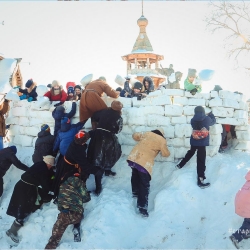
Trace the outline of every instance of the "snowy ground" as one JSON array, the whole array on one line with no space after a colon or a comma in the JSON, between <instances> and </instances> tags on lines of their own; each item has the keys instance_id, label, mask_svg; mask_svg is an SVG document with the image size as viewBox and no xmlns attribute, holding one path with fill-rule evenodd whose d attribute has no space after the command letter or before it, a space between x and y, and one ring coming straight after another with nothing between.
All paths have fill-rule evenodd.
<instances>
[{"instance_id":1,"label":"snowy ground","mask_svg":"<svg viewBox=\"0 0 250 250\"><path fill-rule=\"evenodd\" d=\"M117 172L117 177L103 177L103 191L99 197L93 196L90 202L85 205L85 217L81 224L82 234L82 242L78 243L73 242L72 226L68 227L62 239L58 249L235 249L228 237L232 234L229 230L237 230L241 225L244 219L234 214L234 198L236 193L245 182L244 176L250 168L250 154L229 150L228 152L211 157L207 157L207 180L211 182L211 187L204 189L198 188L196 184L196 161L195 156L182 170L175 170L175 163L156 163L154 168L149 199L149 218L143 218L136 212L135 201L131 196L131 187L130 182L131 170L126 163L126 157L122 157L113 169ZM15 249L43 249L51 234L51 230L58 213L57 207L52 203L43 205L42 209L30 215L28 221L19 233L23 239ZM4 192L0 210L0 249L10 249L4 233L10 226L14 218L6 215L6 210L15 184L23 172L12 166L4 177ZM31 163L28 151L20 151L17 156L26 163ZM88 190L94 190L94 178L92 176L87 183ZM243 249L250 249L250 240L242 242Z\"/></svg>"}]
</instances>

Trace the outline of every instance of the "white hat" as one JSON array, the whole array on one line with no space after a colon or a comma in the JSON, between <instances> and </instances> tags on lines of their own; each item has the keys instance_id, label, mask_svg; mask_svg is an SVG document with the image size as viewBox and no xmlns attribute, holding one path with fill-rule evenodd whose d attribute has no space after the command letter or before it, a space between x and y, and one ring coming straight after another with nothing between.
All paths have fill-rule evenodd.
<instances>
[{"instance_id":1,"label":"white hat","mask_svg":"<svg viewBox=\"0 0 250 250\"><path fill-rule=\"evenodd\" d=\"M163 128L159 127L161 128L157 128L157 130L159 130L162 134L164 137L164 132Z\"/></svg>"},{"instance_id":2,"label":"white hat","mask_svg":"<svg viewBox=\"0 0 250 250\"><path fill-rule=\"evenodd\" d=\"M47 164L52 165L50 166L55 166L55 157L54 157L51 155L46 155L48 156L43 156L43 161Z\"/></svg>"},{"instance_id":3,"label":"white hat","mask_svg":"<svg viewBox=\"0 0 250 250\"><path fill-rule=\"evenodd\" d=\"M82 81L80 81L83 87L84 87L89 83L91 82L93 78L93 74L89 74L85 76L80 80Z\"/></svg>"}]
</instances>

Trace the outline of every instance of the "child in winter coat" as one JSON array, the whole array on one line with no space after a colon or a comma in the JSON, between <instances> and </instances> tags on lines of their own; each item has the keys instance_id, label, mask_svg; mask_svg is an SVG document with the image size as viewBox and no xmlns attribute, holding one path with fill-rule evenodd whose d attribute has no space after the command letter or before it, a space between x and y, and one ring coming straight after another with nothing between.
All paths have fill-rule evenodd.
<instances>
[{"instance_id":1,"label":"child in winter coat","mask_svg":"<svg viewBox=\"0 0 250 250\"><path fill-rule=\"evenodd\" d=\"M190 160L197 150L197 185L201 188L205 188L210 186L210 183L204 183L205 178L206 179L205 175L206 165L205 166L206 160L206 146L209 146L209 127L215 124L216 122L215 116L214 116L211 111L207 116L205 113L205 109L201 106L197 106L194 110L194 116L191 120L191 125L193 129L193 132L190 138L190 142L191 148L186 154L184 158L182 160L175 168L180 169Z\"/></svg>"},{"instance_id":2,"label":"child in winter coat","mask_svg":"<svg viewBox=\"0 0 250 250\"><path fill-rule=\"evenodd\" d=\"M83 213L84 211L83 204L91 200L90 196L86 188L86 182L85 175L81 173L81 168L76 168L74 164L70 164L69 167L70 170L63 175L60 186L58 200L58 209L60 212L58 216L57 220L53 227L52 231L52 235L49 240L48 244L45 247L45 249L55 249L58 245L67 227L71 224L78 225L80 232L80 223L83 218Z\"/></svg>"},{"instance_id":3,"label":"child in winter coat","mask_svg":"<svg viewBox=\"0 0 250 250\"><path fill-rule=\"evenodd\" d=\"M35 81L34 83L32 79L29 79L26 83L25 85L26 89L23 89L19 88L19 92L23 93L22 94L20 97L20 101L21 100L27 99L29 101L27 102L36 101L37 99L38 94L36 93L36 89L37 87Z\"/></svg>"},{"instance_id":4,"label":"child in winter coat","mask_svg":"<svg viewBox=\"0 0 250 250\"><path fill-rule=\"evenodd\" d=\"M76 103L74 102L72 102L72 108L70 112L69 113L65 113L65 108L63 106L59 106L55 108L52 112L52 116L55 120L54 135L55 139L59 130L61 126L61 121L62 117L66 117L70 119L75 115L76 111Z\"/></svg>"},{"instance_id":5,"label":"child in winter coat","mask_svg":"<svg viewBox=\"0 0 250 250\"><path fill-rule=\"evenodd\" d=\"M184 82L184 88L185 90L190 92L193 96L194 95L198 92L199 94L202 90L202 86L199 84L200 85L196 84L195 84L197 80L196 70L194 69L188 69L188 75Z\"/></svg>"},{"instance_id":6,"label":"child in winter coat","mask_svg":"<svg viewBox=\"0 0 250 250\"><path fill-rule=\"evenodd\" d=\"M67 90L67 97L66 101L77 101L78 100L78 96L76 94L75 96L74 88L73 87L69 87Z\"/></svg>"},{"instance_id":7,"label":"child in winter coat","mask_svg":"<svg viewBox=\"0 0 250 250\"><path fill-rule=\"evenodd\" d=\"M239 249L239 241L240 243L243 239L247 239L250 238L250 171L246 174L245 179L247 180L240 190L237 193L235 199L235 213L244 218L244 220L242 226L234 233L229 237L237 249Z\"/></svg>"},{"instance_id":8,"label":"child in winter coat","mask_svg":"<svg viewBox=\"0 0 250 250\"><path fill-rule=\"evenodd\" d=\"M137 198L137 206L141 215L148 218L148 210L147 212L148 204L148 199L150 184L151 176L155 158L160 151L163 157L167 157L171 154L168 149L166 140L163 135L164 135L164 131L160 128L151 132L133 133L133 139L139 143L133 148L128 157L127 161L129 165L132 169L131 183L132 187L132 191L133 197Z\"/></svg>"}]
</instances>

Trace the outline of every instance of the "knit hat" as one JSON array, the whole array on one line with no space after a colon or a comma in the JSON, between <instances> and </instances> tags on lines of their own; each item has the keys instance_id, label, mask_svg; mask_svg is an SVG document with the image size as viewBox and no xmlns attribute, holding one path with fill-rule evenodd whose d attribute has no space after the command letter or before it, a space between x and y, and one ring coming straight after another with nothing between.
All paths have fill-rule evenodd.
<instances>
[{"instance_id":1,"label":"knit hat","mask_svg":"<svg viewBox=\"0 0 250 250\"><path fill-rule=\"evenodd\" d=\"M196 73L197 73L196 69L188 69L188 77L197 77Z\"/></svg>"},{"instance_id":2,"label":"knit hat","mask_svg":"<svg viewBox=\"0 0 250 250\"><path fill-rule=\"evenodd\" d=\"M68 94L72 94L70 93L74 94L74 88L73 87L69 87L67 91Z\"/></svg>"},{"instance_id":3,"label":"knit hat","mask_svg":"<svg viewBox=\"0 0 250 250\"><path fill-rule=\"evenodd\" d=\"M126 76L125 78L126 80L130 80L131 78L131 76Z\"/></svg>"},{"instance_id":4,"label":"knit hat","mask_svg":"<svg viewBox=\"0 0 250 250\"><path fill-rule=\"evenodd\" d=\"M46 124L42 124L44 125L41 125L41 131L48 131L49 132L50 131L50 127Z\"/></svg>"},{"instance_id":5,"label":"knit hat","mask_svg":"<svg viewBox=\"0 0 250 250\"><path fill-rule=\"evenodd\" d=\"M61 124L70 124L70 119L67 117L62 117L61 120Z\"/></svg>"},{"instance_id":6,"label":"knit hat","mask_svg":"<svg viewBox=\"0 0 250 250\"><path fill-rule=\"evenodd\" d=\"M75 135L74 139L75 143L81 145L85 144L90 137L88 133L82 130L81 130Z\"/></svg>"},{"instance_id":7,"label":"knit hat","mask_svg":"<svg viewBox=\"0 0 250 250\"><path fill-rule=\"evenodd\" d=\"M197 106L194 110L195 114L200 113L204 113L205 115L205 109L201 106Z\"/></svg>"},{"instance_id":8,"label":"knit hat","mask_svg":"<svg viewBox=\"0 0 250 250\"><path fill-rule=\"evenodd\" d=\"M47 164L52 165L50 166L55 166L55 157L54 157L51 155L46 155L48 156L43 156L43 161Z\"/></svg>"},{"instance_id":9,"label":"knit hat","mask_svg":"<svg viewBox=\"0 0 250 250\"><path fill-rule=\"evenodd\" d=\"M17 150L16 146L11 146L9 147L16 155L17 151Z\"/></svg>"},{"instance_id":10,"label":"knit hat","mask_svg":"<svg viewBox=\"0 0 250 250\"><path fill-rule=\"evenodd\" d=\"M116 90L117 91L121 92L122 90L122 88L121 87L117 87Z\"/></svg>"},{"instance_id":11,"label":"knit hat","mask_svg":"<svg viewBox=\"0 0 250 250\"><path fill-rule=\"evenodd\" d=\"M111 108L116 111L121 111L122 107L123 109L123 104L119 101L113 101L111 104Z\"/></svg>"},{"instance_id":12,"label":"knit hat","mask_svg":"<svg viewBox=\"0 0 250 250\"><path fill-rule=\"evenodd\" d=\"M52 88L52 84L50 82L48 85L47 83L47 88Z\"/></svg>"},{"instance_id":13,"label":"knit hat","mask_svg":"<svg viewBox=\"0 0 250 250\"><path fill-rule=\"evenodd\" d=\"M141 90L143 85L142 84L141 82L135 82L134 85L134 89L138 89Z\"/></svg>"},{"instance_id":14,"label":"knit hat","mask_svg":"<svg viewBox=\"0 0 250 250\"><path fill-rule=\"evenodd\" d=\"M98 79L106 82L106 78L104 76L100 76Z\"/></svg>"},{"instance_id":15,"label":"knit hat","mask_svg":"<svg viewBox=\"0 0 250 250\"><path fill-rule=\"evenodd\" d=\"M64 106L61 105L56 107L56 111L60 111L65 112L65 110Z\"/></svg>"},{"instance_id":16,"label":"knit hat","mask_svg":"<svg viewBox=\"0 0 250 250\"><path fill-rule=\"evenodd\" d=\"M74 88L74 91L76 89L80 89L81 91L81 86L80 85L76 85Z\"/></svg>"},{"instance_id":17,"label":"knit hat","mask_svg":"<svg viewBox=\"0 0 250 250\"><path fill-rule=\"evenodd\" d=\"M26 82L25 86L26 88L30 88L32 86L33 82L33 81L34 80L30 79Z\"/></svg>"},{"instance_id":18,"label":"knit hat","mask_svg":"<svg viewBox=\"0 0 250 250\"><path fill-rule=\"evenodd\" d=\"M59 81L55 80L54 79L51 85L52 87L59 86L60 86L60 85Z\"/></svg>"}]
</instances>

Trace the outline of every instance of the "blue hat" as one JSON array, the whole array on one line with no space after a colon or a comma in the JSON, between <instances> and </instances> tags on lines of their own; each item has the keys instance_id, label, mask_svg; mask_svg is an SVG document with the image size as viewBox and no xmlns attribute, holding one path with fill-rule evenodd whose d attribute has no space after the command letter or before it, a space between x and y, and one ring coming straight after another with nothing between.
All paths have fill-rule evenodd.
<instances>
[{"instance_id":1,"label":"blue hat","mask_svg":"<svg viewBox=\"0 0 250 250\"><path fill-rule=\"evenodd\" d=\"M50 131L50 127L46 124L42 124L44 125L41 125L41 131Z\"/></svg>"},{"instance_id":2,"label":"blue hat","mask_svg":"<svg viewBox=\"0 0 250 250\"><path fill-rule=\"evenodd\" d=\"M70 93L74 94L74 88L73 87L69 87L67 93L70 94Z\"/></svg>"},{"instance_id":3,"label":"blue hat","mask_svg":"<svg viewBox=\"0 0 250 250\"><path fill-rule=\"evenodd\" d=\"M11 146L9 147L16 155L17 151L17 150L16 146Z\"/></svg>"},{"instance_id":4,"label":"blue hat","mask_svg":"<svg viewBox=\"0 0 250 250\"><path fill-rule=\"evenodd\" d=\"M33 81L34 80L30 79L26 82L25 86L26 88L30 88L32 86L33 82Z\"/></svg>"}]
</instances>

